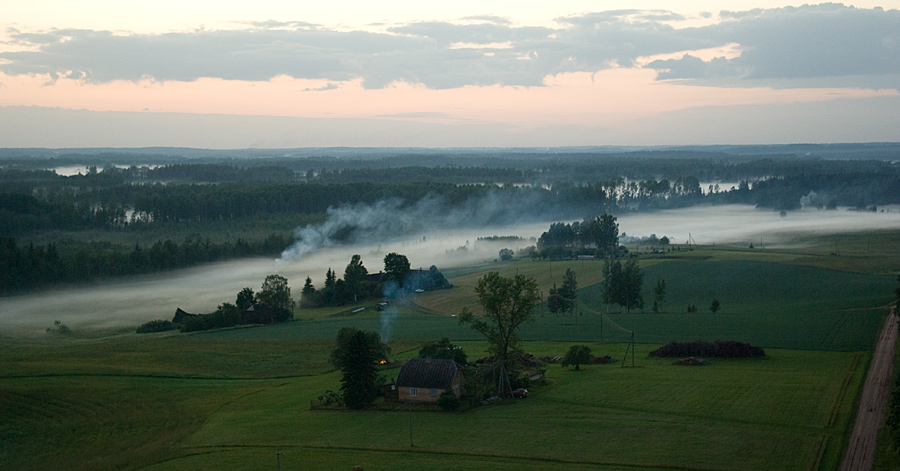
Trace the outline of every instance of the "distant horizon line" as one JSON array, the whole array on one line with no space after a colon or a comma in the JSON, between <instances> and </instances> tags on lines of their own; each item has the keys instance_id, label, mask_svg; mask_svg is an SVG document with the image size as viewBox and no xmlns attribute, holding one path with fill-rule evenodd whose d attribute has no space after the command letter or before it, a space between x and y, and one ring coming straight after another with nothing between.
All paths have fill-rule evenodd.
<instances>
[{"instance_id":1,"label":"distant horizon line","mask_svg":"<svg viewBox=\"0 0 900 471\"><path fill-rule=\"evenodd\" d=\"M842 146L867 147L900 146L900 141L871 141L867 142L843 142L823 143L807 142L760 144L683 144L661 145L616 145L562 146L454 146L450 147L432 146L318 146L296 147L254 147L214 148L179 146L96 146L74 147L0 147L0 151L101 151L106 150L129 151L177 150L220 152L264 152L285 151L336 150L359 151L363 150L386 151L406 150L413 151L477 151L482 150L499 151L566 151L579 152L589 150L644 149L683 149L706 148L763 148L786 147L833 147Z\"/></svg>"}]
</instances>

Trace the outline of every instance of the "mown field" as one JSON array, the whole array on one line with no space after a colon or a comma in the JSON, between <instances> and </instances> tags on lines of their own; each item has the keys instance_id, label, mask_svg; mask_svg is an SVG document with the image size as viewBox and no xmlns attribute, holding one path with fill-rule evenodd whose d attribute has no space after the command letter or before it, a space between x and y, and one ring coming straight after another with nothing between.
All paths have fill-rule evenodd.
<instances>
[{"instance_id":1,"label":"mown field","mask_svg":"<svg viewBox=\"0 0 900 471\"><path fill-rule=\"evenodd\" d=\"M622 368L617 364L588 366L577 372L551 364L545 383L532 386L532 397L510 404L476 408L462 413L417 410L412 414L414 447L409 446L409 412L400 406L360 412L309 410L310 401L328 389L337 389L339 377L325 362L327 351L318 340L295 340L289 343L274 341L268 354L259 353L264 344L254 340L221 340L198 335L187 339L191 348L209 355L195 359L184 354L190 349L171 349L171 337L151 336L132 342L132 352L93 346L97 358L89 363L80 346L58 347L55 354L33 353L27 360L4 349L1 404L3 445L0 460L16 469L264 469L275 466L275 453L282 453L282 469L348 469L355 464L370 469L393 469L399 462L415 467L473 469L814 469L819 462L828 470L837 458L868 353L769 350L769 358L758 360L715 360L709 367L691 368L672 366L670 360L647 358L650 345L638 345L637 368ZM563 354L569 343L529 342L524 346L536 355ZM595 353L622 358L624 344L591 345ZM267 357L290 375L261 374L257 365ZM5 373L25 360L30 370L47 370L47 375ZM467 352L484 351L484 342L464 342ZM76 374L53 370L67 364L79 369ZM305 363L286 357L285 353L310 357ZM397 358L413 355L414 349L395 352ZM62 362L55 356L72 351L71 359ZM396 377L397 367L382 372ZM226 359L207 364L216 355Z\"/></svg>"},{"instance_id":2,"label":"mown field","mask_svg":"<svg viewBox=\"0 0 900 471\"><path fill-rule=\"evenodd\" d=\"M166 470L276 469L277 453L283 469L348 470L357 464L368 470L390 469L643 470L672 469L723 470L836 470L850 429L855 399L870 356L871 346L896 287L896 277L875 269L851 271L832 269L829 255L721 250L693 250L643 258L646 312L620 313L599 304L600 263L522 261L448 272L454 289L422 294L400 304L388 327L372 308L353 315L349 309L298 311L296 322L266 327L234 329L190 335L176 333L71 337L54 335L32 340L4 338L0 343L0 469L121 469ZM588 344L596 354L622 359L632 330L637 341L634 369L617 363L587 366L580 372L549 364L545 382L533 385L529 399L453 413L387 404L368 411L310 410L310 401L329 389L339 389L339 375L327 361L335 334L342 325L389 332L395 366L382 372L386 378L395 377L401 361L414 355L420 343L445 336L462 345L473 359L485 354L486 343L452 316L464 306L476 306L472 286L486 269L535 277L546 294L554 282L560 283L566 268L576 270L583 307L578 315L555 315L539 307L535 322L522 330L523 349L536 355L562 355L574 342ZM768 359L714 360L706 367L679 367L647 353L668 340L732 339L766 347ZM656 279L666 279L668 294L661 313L648 312ZM722 311L713 315L706 309L714 296L721 301ZM686 304L696 304L700 313L685 313Z\"/></svg>"}]
</instances>

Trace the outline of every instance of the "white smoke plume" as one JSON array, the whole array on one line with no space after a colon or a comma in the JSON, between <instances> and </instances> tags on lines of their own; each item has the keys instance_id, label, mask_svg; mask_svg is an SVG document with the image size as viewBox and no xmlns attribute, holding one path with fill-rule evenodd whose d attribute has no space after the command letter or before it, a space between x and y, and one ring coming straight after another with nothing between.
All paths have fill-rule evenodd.
<instances>
[{"instance_id":1,"label":"white smoke plume","mask_svg":"<svg viewBox=\"0 0 900 471\"><path fill-rule=\"evenodd\" d=\"M800 204L803 209L816 208L821 208L825 206L826 202L824 197L820 197L815 191L810 191L807 195L800 198Z\"/></svg>"},{"instance_id":2,"label":"white smoke plume","mask_svg":"<svg viewBox=\"0 0 900 471\"><path fill-rule=\"evenodd\" d=\"M539 211L534 210L536 206L507 195L499 196L497 192L489 192L483 197L469 200L460 205L449 204L445 198L429 195L413 204L408 204L397 198L382 200L372 204L358 204L329 208L327 219L323 224L295 228L296 242L282 253L282 260L296 260L319 249L336 245L347 245L389 241L410 235L423 233L432 230L451 230L465 227L470 228L511 224L534 219Z\"/></svg>"},{"instance_id":3,"label":"white smoke plume","mask_svg":"<svg viewBox=\"0 0 900 471\"><path fill-rule=\"evenodd\" d=\"M398 310L391 304L386 304L382 309L380 313L381 329L380 335L382 342L387 343L391 337L394 321L398 318L399 314ZM390 281L385 283L382 289L382 296L389 303L393 303L399 297L405 296L404 290L395 281Z\"/></svg>"}]
</instances>

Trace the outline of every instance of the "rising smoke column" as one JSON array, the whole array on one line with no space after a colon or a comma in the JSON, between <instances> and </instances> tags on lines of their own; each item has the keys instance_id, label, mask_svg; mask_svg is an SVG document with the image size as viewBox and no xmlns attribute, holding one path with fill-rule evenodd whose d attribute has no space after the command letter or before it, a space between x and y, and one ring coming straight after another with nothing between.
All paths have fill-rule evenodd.
<instances>
[{"instance_id":1,"label":"rising smoke column","mask_svg":"<svg viewBox=\"0 0 900 471\"><path fill-rule=\"evenodd\" d=\"M357 204L328 208L326 221L321 224L295 228L296 242L282 253L282 260L296 260L319 249L341 244L353 244L387 240L437 229L449 229L495 225L513 224L535 219L545 205L540 203L535 192L513 193L490 191L483 197L471 199L459 205L453 205L441 196L429 195L413 204L407 204L399 198L381 200L373 204Z\"/></svg>"}]
</instances>

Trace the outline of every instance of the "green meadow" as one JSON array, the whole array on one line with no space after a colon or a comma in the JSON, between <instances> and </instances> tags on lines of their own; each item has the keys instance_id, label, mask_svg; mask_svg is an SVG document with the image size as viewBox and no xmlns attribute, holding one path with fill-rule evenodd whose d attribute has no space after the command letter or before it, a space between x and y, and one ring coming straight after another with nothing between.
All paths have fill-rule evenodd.
<instances>
[{"instance_id":1,"label":"green meadow","mask_svg":"<svg viewBox=\"0 0 900 471\"><path fill-rule=\"evenodd\" d=\"M0 348L0 468L23 470L214 470L271 469L298 470L400 469L514 470L830 470L838 467L852 424L855 404L875 339L894 294L896 275L871 265L850 270L845 260L827 253L697 249L641 256L647 308L630 314L600 304L600 262L590 261L549 262L525 260L446 272L455 288L416 295L407 303L401 303L387 328L371 302L347 308L296 311L296 321L279 325L188 334L49 335L39 339L2 338ZM535 322L521 330L522 349L537 356L560 356L574 343L587 344L595 355L609 355L618 361L574 371L550 363L544 380L531 386L531 397L447 414L435 408L379 402L371 411L312 410L309 404L326 390L338 390L340 374L327 361L336 331L347 325L389 333L393 363L381 372L386 379L397 376L401 362L415 355L420 344L446 336L464 347L471 360L485 355L486 345L478 334L455 321L463 306L476 306L472 286L487 269L536 277L545 295L569 267L577 272L582 307L573 314L551 314L544 304L535 311ZM647 354L669 340L738 340L767 348L767 359L711 359L707 367L683 367ZM657 279L666 279L667 295L658 314L649 311ZM713 297L720 300L723 309L714 315L707 309ZM633 331L637 352L624 358ZM685 312L688 304L697 305L697 313Z\"/></svg>"}]
</instances>

